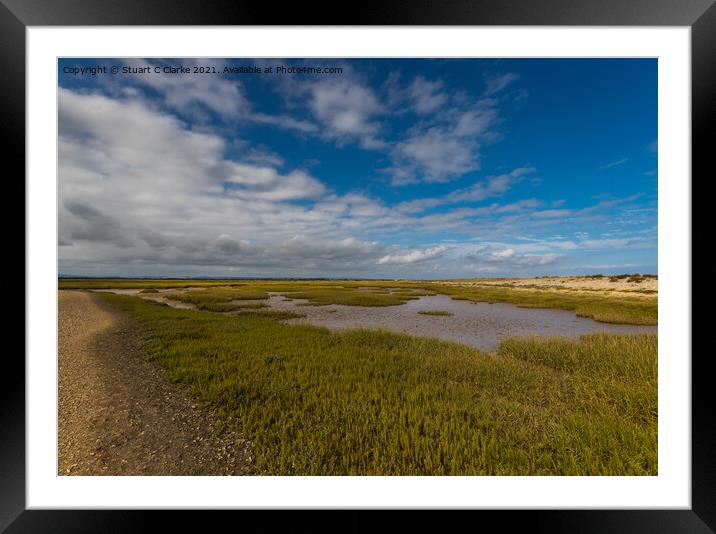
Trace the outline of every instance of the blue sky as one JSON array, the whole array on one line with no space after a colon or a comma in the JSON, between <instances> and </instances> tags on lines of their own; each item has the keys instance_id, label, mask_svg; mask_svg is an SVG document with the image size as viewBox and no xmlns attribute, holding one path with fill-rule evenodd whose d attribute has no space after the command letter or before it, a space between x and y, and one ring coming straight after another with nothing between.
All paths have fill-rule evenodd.
<instances>
[{"instance_id":1,"label":"blue sky","mask_svg":"<svg viewBox=\"0 0 716 534\"><path fill-rule=\"evenodd\" d=\"M653 59L573 59L127 60L59 60L59 265L61 274L107 276L302 276L404 278L436 278L641 272L657 273L657 62ZM333 73L276 73L278 67L339 68ZM257 73L235 72L239 66L262 69ZM195 73L197 65L210 72Z\"/></svg>"}]
</instances>

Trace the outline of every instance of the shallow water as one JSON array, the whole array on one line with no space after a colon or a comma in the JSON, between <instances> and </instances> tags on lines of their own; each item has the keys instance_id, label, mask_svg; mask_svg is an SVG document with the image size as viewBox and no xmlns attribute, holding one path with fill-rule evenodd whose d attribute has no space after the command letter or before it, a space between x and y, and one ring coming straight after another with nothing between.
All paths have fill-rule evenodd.
<instances>
[{"instance_id":1,"label":"shallow water","mask_svg":"<svg viewBox=\"0 0 716 534\"><path fill-rule=\"evenodd\" d=\"M354 328L380 328L420 336L435 337L490 350L495 349L502 338L508 337L538 335L543 336L566 336L576 338L583 334L597 332L626 333L657 333L658 327L601 323L588 318L578 317L571 311L548 309L520 308L512 304L498 303L474 303L462 300L453 300L446 295L424 296L401 305L386 307L363 307L336 305L320 306L301 306L306 300L285 301L282 295L272 294L269 303L273 308L305 314L305 318L285 321L292 324L310 324L322 326L335 330ZM440 316L422 315L418 311L449 311L453 316Z\"/></svg>"},{"instance_id":2,"label":"shallow water","mask_svg":"<svg viewBox=\"0 0 716 534\"><path fill-rule=\"evenodd\" d=\"M247 301L251 303L262 302L270 305L272 309L292 311L306 316L305 318L286 320L287 324L309 324L326 327L332 330L341 330L355 328L379 328L412 335L438 338L461 343L487 350L494 350L503 338L537 335L542 336L564 336L576 338L585 333L604 332L625 334L648 333L657 333L658 326L629 325L602 323L588 318L578 317L571 311L551 309L521 308L511 304L474 302L462 300L454 300L444 295L423 296L400 305L384 307L367 307L336 305L318 306L306 305L310 301L303 299L288 300L283 294L271 293L269 300ZM97 290L138 296L146 299L165 303L173 307L189 309L192 305L165 298L162 294L173 290L162 290L158 293L140 294L138 289L113 289L109 290ZM438 311L451 312L451 316L421 315L418 311Z\"/></svg>"},{"instance_id":3,"label":"shallow water","mask_svg":"<svg viewBox=\"0 0 716 534\"><path fill-rule=\"evenodd\" d=\"M162 303L175 308L182 309L192 309L196 307L192 304L186 303L170 299L162 295L164 293L168 293L176 290L172 288L168 289L159 289L157 293L141 293L142 289L97 289L92 291L101 292L106 292L123 295L137 296L147 300Z\"/></svg>"}]
</instances>

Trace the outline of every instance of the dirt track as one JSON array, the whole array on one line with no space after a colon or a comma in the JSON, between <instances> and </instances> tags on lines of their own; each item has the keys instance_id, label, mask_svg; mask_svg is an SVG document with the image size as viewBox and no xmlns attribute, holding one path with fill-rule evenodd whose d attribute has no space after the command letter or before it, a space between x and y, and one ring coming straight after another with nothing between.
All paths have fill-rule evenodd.
<instances>
[{"instance_id":1,"label":"dirt track","mask_svg":"<svg viewBox=\"0 0 716 534\"><path fill-rule=\"evenodd\" d=\"M59 296L58 475L238 475L251 473L251 456L249 443L233 432L226 431L217 437L214 432L215 414L169 381L162 370L144 359L140 344L141 331L131 320L100 302L99 297L85 292L60 291Z\"/></svg>"}]
</instances>

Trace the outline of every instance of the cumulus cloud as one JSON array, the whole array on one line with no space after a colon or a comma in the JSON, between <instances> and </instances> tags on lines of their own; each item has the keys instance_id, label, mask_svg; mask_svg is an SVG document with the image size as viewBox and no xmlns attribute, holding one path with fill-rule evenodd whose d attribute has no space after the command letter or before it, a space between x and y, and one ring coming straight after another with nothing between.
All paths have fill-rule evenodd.
<instances>
[{"instance_id":1,"label":"cumulus cloud","mask_svg":"<svg viewBox=\"0 0 716 534\"><path fill-rule=\"evenodd\" d=\"M258 166L230 162L226 162L225 183L230 194L234 196L242 196L246 198L276 201L284 201L318 197L325 193L326 189L322 183L301 170L296 170L284 175L280 174L276 169L266 166Z\"/></svg>"},{"instance_id":2,"label":"cumulus cloud","mask_svg":"<svg viewBox=\"0 0 716 534\"><path fill-rule=\"evenodd\" d=\"M320 129L311 128L311 121L305 124L305 132L314 134L341 147L353 143L361 148L386 154L391 162L384 170L394 186L417 183L435 183L451 181L480 168L480 153L482 146L498 137L493 128L498 122L497 100L490 98L476 98L462 92L449 91L443 80L417 76L406 82L401 82L399 74L393 73L381 87L373 88L356 75L350 67L345 67L341 78L325 78L284 83L281 92L289 105L309 112L312 120L320 125ZM409 124L398 129L385 118L390 114L410 117Z\"/></svg>"},{"instance_id":3,"label":"cumulus cloud","mask_svg":"<svg viewBox=\"0 0 716 534\"><path fill-rule=\"evenodd\" d=\"M322 134L325 138L342 143L357 141L362 147L372 149L384 147L384 142L379 139L379 124L376 119L385 109L371 88L354 79L330 79L317 81L307 85L306 90L308 94L308 106L316 118L323 126Z\"/></svg>"},{"instance_id":4,"label":"cumulus cloud","mask_svg":"<svg viewBox=\"0 0 716 534\"><path fill-rule=\"evenodd\" d=\"M421 125L414 127L407 137L394 145L391 156L393 163L388 170L392 178L393 185L403 185L422 182L432 183L450 181L480 168L480 156L479 151L482 143L488 139L487 132L497 119L497 112L492 101L480 101L470 109L460 110L454 109L444 114L435 125L426 128Z\"/></svg>"},{"instance_id":5,"label":"cumulus cloud","mask_svg":"<svg viewBox=\"0 0 716 534\"><path fill-rule=\"evenodd\" d=\"M477 156L468 143L464 143L460 137L440 128L433 128L424 132L418 133L404 141L397 144L394 154L397 163L391 170L393 178L392 183L396 185L405 185L416 181L435 182L446 182L456 177L479 168Z\"/></svg>"},{"instance_id":6,"label":"cumulus cloud","mask_svg":"<svg viewBox=\"0 0 716 534\"><path fill-rule=\"evenodd\" d=\"M241 114L249 111L249 105L242 86L239 82L221 76L201 75L185 76L153 71L155 66L162 68L172 66L174 62L161 62L132 59L125 62L128 67L142 69L149 68L149 72L134 74L133 79L139 85L148 87L162 94L165 103L175 110L185 112L198 106L206 108L222 116L229 118L236 118ZM201 64L205 66L214 66L219 70L223 69L223 60L202 59ZM187 66L191 67L197 64L197 60L185 60L176 66Z\"/></svg>"},{"instance_id":7,"label":"cumulus cloud","mask_svg":"<svg viewBox=\"0 0 716 534\"><path fill-rule=\"evenodd\" d=\"M127 269L163 266L247 269L274 274L283 272L307 274L305 269L314 268L319 272L343 272L373 265L387 251L378 241L360 239L353 234L378 227L410 226L407 221L380 202L360 194L337 195L303 169L277 169L287 165L279 155L261 148L242 150L245 159L226 159L227 143L217 135L189 130L177 117L149 107L142 100L126 100L59 89L59 129L60 263L63 268L122 265Z\"/></svg>"},{"instance_id":8,"label":"cumulus cloud","mask_svg":"<svg viewBox=\"0 0 716 534\"><path fill-rule=\"evenodd\" d=\"M412 264L425 261L439 257L447 250L446 246L441 245L425 249L419 249L403 252L399 252L386 255L378 259L377 264L380 265L399 265Z\"/></svg>"},{"instance_id":9,"label":"cumulus cloud","mask_svg":"<svg viewBox=\"0 0 716 534\"><path fill-rule=\"evenodd\" d=\"M277 171L268 157L260 164L225 159L225 141L219 136L187 130L176 117L149 108L140 101L114 99L98 94L83 94L60 88L59 93L59 118L60 240L73 246L61 255L66 262L107 253L111 246L126 249L126 258L153 258L159 262L204 262L207 255L237 256L246 259L244 252L255 256L260 250L232 237L236 232L270 240L295 234L297 228L310 224L316 217L305 207L291 204L296 201L320 197L328 191L320 181L302 170ZM331 224L326 222L324 230L329 231ZM81 243L94 243L92 249Z\"/></svg>"},{"instance_id":10,"label":"cumulus cloud","mask_svg":"<svg viewBox=\"0 0 716 534\"><path fill-rule=\"evenodd\" d=\"M226 64L225 60L211 59L172 61L130 59L123 61L127 67L134 69L128 79L139 87L149 88L159 94L164 105L178 113L201 118L204 112L211 112L220 121L232 121L241 120L251 123L263 124L307 134L319 132L318 126L310 121L298 119L284 114L275 115L259 112L253 109L246 95L245 89L240 80L216 75L194 75L188 76L165 73L163 69L169 67L185 67L192 68L197 65L204 67L212 67L221 72ZM126 96L138 97L135 87L123 86L122 93ZM150 69L143 72L135 69Z\"/></svg>"}]
</instances>

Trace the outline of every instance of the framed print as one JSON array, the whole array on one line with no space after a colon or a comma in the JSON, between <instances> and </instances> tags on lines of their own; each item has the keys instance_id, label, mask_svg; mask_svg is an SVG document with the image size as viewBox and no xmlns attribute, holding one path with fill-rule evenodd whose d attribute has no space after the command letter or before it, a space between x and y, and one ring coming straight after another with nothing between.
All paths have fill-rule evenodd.
<instances>
[{"instance_id":1,"label":"framed print","mask_svg":"<svg viewBox=\"0 0 716 534\"><path fill-rule=\"evenodd\" d=\"M10 133L7 156L26 177L25 364L4 392L1 525L9 532L52 531L59 518L71 530L143 529L143 509L350 509L346 528L371 529L374 509L460 509L545 531L710 532L716 524L712 427L703 358L691 352L691 175L706 172L706 132L713 120L715 9L711 2L595 3L457 2L444 5L381 3L349 20L317 20L307 12L266 14L253 5L212 6L118 3L6 2L2 3L3 114ZM202 528L203 517L190 516L183 528ZM303 515L306 529L315 527L316 517Z\"/></svg>"}]
</instances>

